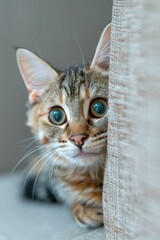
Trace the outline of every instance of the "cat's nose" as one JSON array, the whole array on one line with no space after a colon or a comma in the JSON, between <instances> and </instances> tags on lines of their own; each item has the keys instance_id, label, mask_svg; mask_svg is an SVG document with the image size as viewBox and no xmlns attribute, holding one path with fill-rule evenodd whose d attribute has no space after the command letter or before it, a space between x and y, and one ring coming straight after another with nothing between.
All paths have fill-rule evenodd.
<instances>
[{"instance_id":1,"label":"cat's nose","mask_svg":"<svg viewBox=\"0 0 160 240\"><path fill-rule=\"evenodd\" d=\"M72 135L70 139L73 143L74 141L74 144L80 147L84 144L84 141L89 137L85 135L73 135L73 137Z\"/></svg>"}]
</instances>

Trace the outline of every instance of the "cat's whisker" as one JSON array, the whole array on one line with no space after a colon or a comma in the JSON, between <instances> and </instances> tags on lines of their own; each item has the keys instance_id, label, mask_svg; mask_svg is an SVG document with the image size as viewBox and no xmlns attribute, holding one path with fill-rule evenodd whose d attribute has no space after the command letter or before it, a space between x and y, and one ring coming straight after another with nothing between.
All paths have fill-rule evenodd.
<instances>
[{"instance_id":1,"label":"cat's whisker","mask_svg":"<svg viewBox=\"0 0 160 240\"><path fill-rule=\"evenodd\" d=\"M102 141L95 142L91 144L92 145L85 147L88 149L97 149L102 148L100 147L104 145L106 141L102 140L104 141L100 140Z\"/></svg>"},{"instance_id":2,"label":"cat's whisker","mask_svg":"<svg viewBox=\"0 0 160 240\"><path fill-rule=\"evenodd\" d=\"M25 169L23 169L22 174L23 175L26 171L27 173L27 171L32 165L32 168L34 164L38 159L39 158L45 153L43 151L43 153L39 155L32 161L31 161Z\"/></svg>"},{"instance_id":3,"label":"cat's whisker","mask_svg":"<svg viewBox=\"0 0 160 240\"><path fill-rule=\"evenodd\" d=\"M104 136L98 136L97 138L97 136L92 139L91 140L92 144L94 142L106 141L107 139L107 135L102 135Z\"/></svg>"},{"instance_id":4,"label":"cat's whisker","mask_svg":"<svg viewBox=\"0 0 160 240\"><path fill-rule=\"evenodd\" d=\"M32 200L34 198L35 190L37 181L40 173L43 169L47 163L49 163L51 156L52 158L54 154L55 153L51 154L45 161L40 168L36 176L33 187L32 192ZM50 154L50 152L48 153Z\"/></svg>"},{"instance_id":5,"label":"cat's whisker","mask_svg":"<svg viewBox=\"0 0 160 240\"><path fill-rule=\"evenodd\" d=\"M56 159L55 157L53 164L54 172L54 176L53 183L55 179L56 177L56 172L58 168L58 158L60 161L60 157L61 158L59 154L57 154ZM53 174L52 175L53 177Z\"/></svg>"},{"instance_id":6,"label":"cat's whisker","mask_svg":"<svg viewBox=\"0 0 160 240\"><path fill-rule=\"evenodd\" d=\"M49 187L53 186L52 185L52 181L51 177L53 170L54 167L53 162L50 167L48 175L49 179Z\"/></svg>"},{"instance_id":7,"label":"cat's whisker","mask_svg":"<svg viewBox=\"0 0 160 240\"><path fill-rule=\"evenodd\" d=\"M86 64L84 56L82 49L80 45L80 43L77 38L77 43L81 56L84 69L86 65ZM85 77L88 82L86 73L84 70Z\"/></svg>"},{"instance_id":8,"label":"cat's whisker","mask_svg":"<svg viewBox=\"0 0 160 240\"><path fill-rule=\"evenodd\" d=\"M57 200L58 198L58 196L56 192L54 187L54 183L56 179L58 168L59 164L58 164L62 159L64 157L60 156L60 154L56 152L57 155L55 159L54 157L54 162L53 162L51 167L50 170L49 179L50 177L50 186L52 190L53 191L56 198Z\"/></svg>"},{"instance_id":9,"label":"cat's whisker","mask_svg":"<svg viewBox=\"0 0 160 240\"><path fill-rule=\"evenodd\" d=\"M53 163L54 171L54 177L53 182L55 181L57 170L58 172L58 166L59 166L58 162L62 160L62 158L64 157L60 156L61 155L57 153L57 156ZM52 178L53 176L53 172L51 176ZM54 189L54 187L52 186L53 191ZM57 164L56 165L56 163L57 163Z\"/></svg>"},{"instance_id":10,"label":"cat's whisker","mask_svg":"<svg viewBox=\"0 0 160 240\"><path fill-rule=\"evenodd\" d=\"M33 144L37 141L40 141L37 139L33 139L35 140L31 141L31 143L30 143L24 148L23 152L26 150Z\"/></svg>"},{"instance_id":11,"label":"cat's whisker","mask_svg":"<svg viewBox=\"0 0 160 240\"><path fill-rule=\"evenodd\" d=\"M84 53L83 55L82 49L80 45L80 43L78 39L76 39L77 44L81 55L83 66L84 68L86 64L85 62Z\"/></svg>"},{"instance_id":12,"label":"cat's whisker","mask_svg":"<svg viewBox=\"0 0 160 240\"><path fill-rule=\"evenodd\" d=\"M51 164L48 175L49 179L49 186L51 187L52 186L51 175L51 174L53 170L53 164Z\"/></svg>"},{"instance_id":13,"label":"cat's whisker","mask_svg":"<svg viewBox=\"0 0 160 240\"><path fill-rule=\"evenodd\" d=\"M103 136L101 137L106 136L109 134L106 132L103 133L102 134L101 132L100 137Z\"/></svg>"},{"instance_id":14,"label":"cat's whisker","mask_svg":"<svg viewBox=\"0 0 160 240\"><path fill-rule=\"evenodd\" d=\"M36 157L33 161L28 164L26 168L23 169L21 173L23 175L26 171L27 173L27 170L38 160L36 159L40 156Z\"/></svg>"},{"instance_id":15,"label":"cat's whisker","mask_svg":"<svg viewBox=\"0 0 160 240\"><path fill-rule=\"evenodd\" d=\"M53 169L55 165L55 163L58 158L57 152L55 152L55 157L51 165L51 167L49 171L49 185L51 182L50 179L51 181L50 175L51 177L51 168L53 171ZM51 184L51 185L52 185L53 184Z\"/></svg>"},{"instance_id":16,"label":"cat's whisker","mask_svg":"<svg viewBox=\"0 0 160 240\"><path fill-rule=\"evenodd\" d=\"M56 178L57 174L56 176L58 170L58 166L59 166L58 162L62 160L63 157L58 154L57 155L56 159L54 159L54 163L52 165L52 170L50 176L51 185L50 185L53 192L56 198L57 199L58 199L58 195L54 187L54 185Z\"/></svg>"},{"instance_id":17,"label":"cat's whisker","mask_svg":"<svg viewBox=\"0 0 160 240\"><path fill-rule=\"evenodd\" d=\"M32 140L32 139L36 139L37 137L38 136L35 136L25 139L22 140L17 143L21 143Z\"/></svg>"},{"instance_id":18,"label":"cat's whisker","mask_svg":"<svg viewBox=\"0 0 160 240\"><path fill-rule=\"evenodd\" d=\"M50 146L52 146L52 149L57 148L59 147L57 146L53 147L53 142L51 142L51 143L43 145L40 145L36 146L26 153L18 162L12 170L10 174L13 174L17 167L26 159L32 154L38 151L46 148Z\"/></svg>"},{"instance_id":19,"label":"cat's whisker","mask_svg":"<svg viewBox=\"0 0 160 240\"><path fill-rule=\"evenodd\" d=\"M78 166L78 163L75 163L74 166L75 167L71 169L71 174L75 173L74 172L74 170L75 172Z\"/></svg>"},{"instance_id":20,"label":"cat's whisker","mask_svg":"<svg viewBox=\"0 0 160 240\"><path fill-rule=\"evenodd\" d=\"M58 198L56 192L54 188L54 184L56 176L56 172L58 167L58 163L57 166L55 163L59 161L57 161L59 157L59 153L56 158L55 160L54 158L54 163L52 163L49 174L49 180L50 186L52 190L53 191L56 198ZM53 179L53 175L54 173L54 177Z\"/></svg>"},{"instance_id":21,"label":"cat's whisker","mask_svg":"<svg viewBox=\"0 0 160 240\"><path fill-rule=\"evenodd\" d=\"M44 158L45 157L49 154L51 153L49 152L45 153L44 153L40 156L42 156L34 165L30 170L27 175L24 181L22 188L22 194L24 191L24 189L27 182L29 176L33 170Z\"/></svg>"},{"instance_id":22,"label":"cat's whisker","mask_svg":"<svg viewBox=\"0 0 160 240\"><path fill-rule=\"evenodd\" d=\"M57 149L55 152L53 152L49 158L49 159L55 156L54 155L56 156L57 152ZM51 167L53 170L54 165L52 160L51 163L52 163L49 171L49 177L50 175ZM50 184L50 178L49 180L49 186ZM55 162L55 157L54 160Z\"/></svg>"},{"instance_id":23,"label":"cat's whisker","mask_svg":"<svg viewBox=\"0 0 160 240\"><path fill-rule=\"evenodd\" d=\"M36 148L37 147L33 148L31 149L33 150L31 150L21 158L12 170L10 174L13 174L17 167L26 159L27 159L27 157L39 150L42 149L40 147Z\"/></svg>"}]
</instances>

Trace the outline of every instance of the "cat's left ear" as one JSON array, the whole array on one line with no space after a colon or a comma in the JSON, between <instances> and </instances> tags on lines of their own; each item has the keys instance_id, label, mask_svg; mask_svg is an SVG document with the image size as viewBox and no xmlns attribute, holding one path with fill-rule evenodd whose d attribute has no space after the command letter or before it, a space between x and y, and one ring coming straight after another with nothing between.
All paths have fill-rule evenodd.
<instances>
[{"instance_id":1,"label":"cat's left ear","mask_svg":"<svg viewBox=\"0 0 160 240\"><path fill-rule=\"evenodd\" d=\"M96 66L100 67L102 69L107 70L109 66L110 52L110 47L111 29L111 24L108 24L105 28L102 33L97 47L96 50L94 57L91 64L90 68L94 68Z\"/></svg>"},{"instance_id":2,"label":"cat's left ear","mask_svg":"<svg viewBox=\"0 0 160 240\"><path fill-rule=\"evenodd\" d=\"M41 100L42 95L44 92L49 86L52 79L54 79L58 78L58 73L48 64L40 58L33 53L25 49L18 49L17 52L17 61L20 72L24 81L29 94L29 101L32 103L40 102Z\"/></svg>"}]
</instances>

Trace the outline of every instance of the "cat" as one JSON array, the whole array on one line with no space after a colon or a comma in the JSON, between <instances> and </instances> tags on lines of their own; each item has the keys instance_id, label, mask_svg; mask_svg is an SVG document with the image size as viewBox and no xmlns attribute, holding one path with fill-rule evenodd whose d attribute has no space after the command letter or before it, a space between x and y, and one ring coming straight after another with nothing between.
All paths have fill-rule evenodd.
<instances>
[{"instance_id":1,"label":"cat","mask_svg":"<svg viewBox=\"0 0 160 240\"><path fill-rule=\"evenodd\" d=\"M111 26L109 23L104 30L101 36L93 59L90 65L81 67L79 66L72 67L64 71L58 71L53 68L44 61L30 51L21 48L17 50L17 61L19 69L28 91L28 110L27 115L28 119L27 124L31 129L34 135L41 142L42 158L40 155L39 160L43 162L41 169L44 174L41 175L45 178L50 179L51 183L46 188L54 200L57 199L67 204L71 209L74 219L80 226L87 227L97 227L103 224L102 197L104 170L106 155L107 132L108 120L108 82L109 66L110 44ZM38 186L40 182L37 177L37 184L34 190L38 197ZM33 191L33 184L27 185L26 189ZM42 168L46 169L43 172Z\"/></svg>"}]
</instances>

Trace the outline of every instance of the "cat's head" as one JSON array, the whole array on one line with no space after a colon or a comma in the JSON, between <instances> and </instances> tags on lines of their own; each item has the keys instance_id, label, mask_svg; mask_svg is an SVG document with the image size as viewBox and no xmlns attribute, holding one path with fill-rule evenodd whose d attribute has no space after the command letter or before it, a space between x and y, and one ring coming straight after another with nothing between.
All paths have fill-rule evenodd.
<instances>
[{"instance_id":1,"label":"cat's head","mask_svg":"<svg viewBox=\"0 0 160 240\"><path fill-rule=\"evenodd\" d=\"M31 127L33 132L39 139L41 143L46 145L46 148L49 153L47 157L51 161L56 161L56 164L63 164L67 165L74 164L83 166L87 166L104 159L106 150L107 128L108 122L107 118L108 106L108 81L110 38L110 24L104 29L99 42L91 65L86 67L73 67L64 72L58 72L34 54L24 49L18 49L17 56L18 65L28 91L29 96L28 113L28 120L27 124Z\"/></svg>"}]
</instances>

